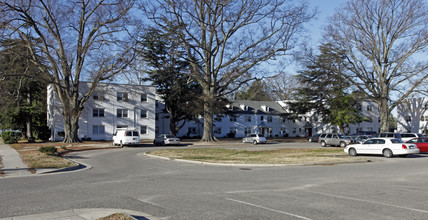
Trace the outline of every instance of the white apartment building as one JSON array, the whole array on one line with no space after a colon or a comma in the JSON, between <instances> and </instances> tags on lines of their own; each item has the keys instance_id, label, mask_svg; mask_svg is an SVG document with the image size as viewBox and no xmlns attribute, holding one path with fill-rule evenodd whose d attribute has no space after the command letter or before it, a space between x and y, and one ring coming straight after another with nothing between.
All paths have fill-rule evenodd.
<instances>
[{"instance_id":1,"label":"white apartment building","mask_svg":"<svg viewBox=\"0 0 428 220\"><path fill-rule=\"evenodd\" d=\"M428 98L412 98L404 101L404 102L397 106L397 132L404 133L415 133L428 134Z\"/></svg>"},{"instance_id":2,"label":"white apartment building","mask_svg":"<svg viewBox=\"0 0 428 220\"><path fill-rule=\"evenodd\" d=\"M305 115L301 115L299 119L293 120L288 117L289 113L287 101L259 101L237 100L231 103L228 107L231 114L217 115L214 118L214 135L217 137L243 137L251 133L257 133L265 135L267 137L304 137L311 136L318 133L339 133L338 127L327 125L321 122L321 117L317 117L314 113L309 113ZM379 118L379 112L377 106L374 102L364 101L360 105L362 114L368 119L360 124L351 124L346 132L352 134L361 131L374 131L379 132L380 127ZM203 118L199 116L199 120L187 122L182 129L181 128L176 136L183 137L201 137L203 133ZM166 125L165 120L168 120L163 111L157 108L158 116L157 125ZM161 133L169 133L169 130L163 126L157 126L157 131L161 131Z\"/></svg>"},{"instance_id":3,"label":"white apartment building","mask_svg":"<svg viewBox=\"0 0 428 220\"><path fill-rule=\"evenodd\" d=\"M142 139L152 139L155 137L156 95L156 91L155 87L150 86L104 83L100 83L90 99L84 104L84 108L79 121L79 138L83 139L98 140L112 140L112 135L117 128L135 128L139 130ZM61 134L64 132L64 123L63 118L60 113L63 109L53 89L52 85L47 87L48 99L48 125L51 130L51 140L58 141L64 140ZM88 91L89 82L81 82L80 87L81 93Z\"/></svg>"}]
</instances>

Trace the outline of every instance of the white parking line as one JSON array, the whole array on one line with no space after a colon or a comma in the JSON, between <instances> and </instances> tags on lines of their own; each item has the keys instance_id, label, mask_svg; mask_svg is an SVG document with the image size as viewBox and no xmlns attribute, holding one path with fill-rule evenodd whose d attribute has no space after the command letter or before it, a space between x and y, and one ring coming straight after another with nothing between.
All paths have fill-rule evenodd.
<instances>
[{"instance_id":1,"label":"white parking line","mask_svg":"<svg viewBox=\"0 0 428 220\"><path fill-rule=\"evenodd\" d=\"M343 199L345 199L357 201L369 203L381 205L408 210L413 211L425 213L428 213L428 211L427 210L423 210L407 207L405 207L401 205L399 206L391 204L380 202L362 199L351 197L337 195L319 192L308 190L304 190L304 191L316 194L332 197Z\"/></svg>"},{"instance_id":2,"label":"white parking line","mask_svg":"<svg viewBox=\"0 0 428 220\"><path fill-rule=\"evenodd\" d=\"M226 200L227 200L243 204L259 208L271 211L282 214L298 218L308 220L312 220L309 218L297 215L290 213L285 212L278 210L272 209L267 207L261 206L254 204L242 201L229 198L226 198Z\"/></svg>"}]
</instances>

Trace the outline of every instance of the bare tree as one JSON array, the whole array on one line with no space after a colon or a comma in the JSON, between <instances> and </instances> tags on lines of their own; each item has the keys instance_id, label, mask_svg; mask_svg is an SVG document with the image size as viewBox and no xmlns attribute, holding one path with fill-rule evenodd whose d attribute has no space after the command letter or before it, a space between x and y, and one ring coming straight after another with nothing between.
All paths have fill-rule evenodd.
<instances>
[{"instance_id":1,"label":"bare tree","mask_svg":"<svg viewBox=\"0 0 428 220\"><path fill-rule=\"evenodd\" d=\"M267 78L267 84L269 89L272 96L278 100L292 100L295 98L295 94L299 86L299 81L294 75L283 73L271 78Z\"/></svg>"},{"instance_id":2,"label":"bare tree","mask_svg":"<svg viewBox=\"0 0 428 220\"><path fill-rule=\"evenodd\" d=\"M410 95L422 82L428 78L428 62L419 57L428 46L428 10L423 0L352 0L338 10L330 20L330 24L326 27L325 40L340 49L346 51L346 57L351 65L348 72L348 79L371 99L378 104L380 113L381 131L388 131L388 124L390 113L396 106Z\"/></svg>"},{"instance_id":3,"label":"bare tree","mask_svg":"<svg viewBox=\"0 0 428 220\"><path fill-rule=\"evenodd\" d=\"M26 1L0 0L0 6L2 35L7 36L11 35L24 40L32 55L32 60L42 72L46 72L50 74L53 87L62 105L61 113L64 119L65 142L78 142L78 121L84 104L92 94L99 82L110 78L126 67L129 61L130 47L124 43L129 42L126 38L127 31L128 13L133 6L134 0L125 1L121 0L83 0L65 1L44 0ZM91 81L91 85L86 93L82 94L79 88L79 82L84 79ZM45 63L37 57L41 56L46 61Z\"/></svg>"},{"instance_id":4,"label":"bare tree","mask_svg":"<svg viewBox=\"0 0 428 220\"><path fill-rule=\"evenodd\" d=\"M226 0L160 0L150 4L146 4L144 8L150 19L158 25L165 26L175 25L179 27L178 33L190 59L192 77L199 82L203 89L204 105L204 130L202 141L216 141L213 132L213 112L215 101L254 78L251 73L256 71L257 67L270 60L277 59L289 54L294 48L304 25L314 16L315 12L310 12L306 2L295 3L291 0L279 0L275 1L251 0L234 1Z\"/></svg>"}]
</instances>

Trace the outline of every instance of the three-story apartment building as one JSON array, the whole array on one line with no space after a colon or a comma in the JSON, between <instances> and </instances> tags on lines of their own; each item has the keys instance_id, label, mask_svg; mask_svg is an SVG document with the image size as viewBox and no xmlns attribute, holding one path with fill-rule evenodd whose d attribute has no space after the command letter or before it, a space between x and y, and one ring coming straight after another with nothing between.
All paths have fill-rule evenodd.
<instances>
[{"instance_id":1,"label":"three-story apartment building","mask_svg":"<svg viewBox=\"0 0 428 220\"><path fill-rule=\"evenodd\" d=\"M79 121L79 138L95 140L111 140L113 134L117 128L136 128L140 133L141 139L153 139L155 136L156 89L151 86L131 85L107 83L100 83L89 100L84 104L84 108ZM63 139L64 125L63 117L61 115L62 107L57 96L54 91L52 85L47 87L48 99L48 125L51 130L51 140L59 141ZM81 82L80 87L81 93L86 93L90 82Z\"/></svg>"}]
</instances>

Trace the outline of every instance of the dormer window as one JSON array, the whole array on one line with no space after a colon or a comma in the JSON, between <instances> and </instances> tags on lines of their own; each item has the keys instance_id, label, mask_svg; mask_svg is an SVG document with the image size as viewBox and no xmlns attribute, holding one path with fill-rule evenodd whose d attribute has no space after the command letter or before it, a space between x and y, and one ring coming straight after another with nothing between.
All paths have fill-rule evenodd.
<instances>
[{"instance_id":1,"label":"dormer window","mask_svg":"<svg viewBox=\"0 0 428 220\"><path fill-rule=\"evenodd\" d=\"M248 111L248 106L241 104L240 107L242 110L247 111Z\"/></svg>"},{"instance_id":2,"label":"dormer window","mask_svg":"<svg viewBox=\"0 0 428 220\"><path fill-rule=\"evenodd\" d=\"M261 106L261 107L263 111L268 112L270 111L270 108L268 106L264 105Z\"/></svg>"}]
</instances>

